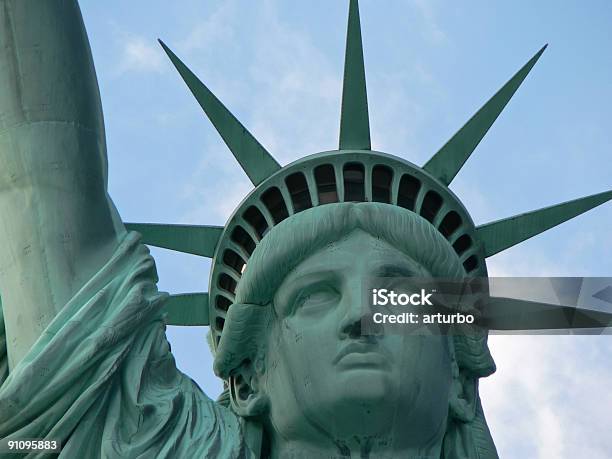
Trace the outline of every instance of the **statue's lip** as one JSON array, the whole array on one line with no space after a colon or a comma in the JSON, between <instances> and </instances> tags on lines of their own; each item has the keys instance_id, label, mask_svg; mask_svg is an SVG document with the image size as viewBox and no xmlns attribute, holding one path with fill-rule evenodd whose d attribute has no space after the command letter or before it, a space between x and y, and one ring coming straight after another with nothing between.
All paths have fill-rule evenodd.
<instances>
[{"instance_id":1,"label":"statue's lip","mask_svg":"<svg viewBox=\"0 0 612 459\"><path fill-rule=\"evenodd\" d=\"M391 359L388 351L382 346L380 344L368 342L361 342L357 341L348 344L342 348L333 361L334 364L337 364L349 355L354 355L356 358L356 363L361 362L374 364L377 363L383 364L384 363L389 364Z\"/></svg>"}]
</instances>

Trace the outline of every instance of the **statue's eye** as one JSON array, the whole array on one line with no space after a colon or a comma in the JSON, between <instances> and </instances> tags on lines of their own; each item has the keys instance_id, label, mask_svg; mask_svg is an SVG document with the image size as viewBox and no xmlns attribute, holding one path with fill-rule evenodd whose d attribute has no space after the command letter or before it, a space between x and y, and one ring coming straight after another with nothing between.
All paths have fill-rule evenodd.
<instances>
[{"instance_id":1,"label":"statue's eye","mask_svg":"<svg viewBox=\"0 0 612 459\"><path fill-rule=\"evenodd\" d=\"M407 278L398 276L394 277L390 276L380 277L375 278L372 282L372 288L381 289L386 289L390 291L403 292L409 290L411 283L407 281Z\"/></svg>"},{"instance_id":2,"label":"statue's eye","mask_svg":"<svg viewBox=\"0 0 612 459\"><path fill-rule=\"evenodd\" d=\"M334 305L339 299L339 293L332 287L328 285L315 285L303 289L298 295L295 302L295 306L302 309L309 308L313 308Z\"/></svg>"}]
</instances>

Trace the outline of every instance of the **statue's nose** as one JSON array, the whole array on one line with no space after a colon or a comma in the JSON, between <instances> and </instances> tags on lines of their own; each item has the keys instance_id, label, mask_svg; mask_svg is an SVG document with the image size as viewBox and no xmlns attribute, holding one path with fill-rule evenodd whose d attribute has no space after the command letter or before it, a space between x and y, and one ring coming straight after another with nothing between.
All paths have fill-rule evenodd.
<instances>
[{"instance_id":1,"label":"statue's nose","mask_svg":"<svg viewBox=\"0 0 612 459\"><path fill-rule=\"evenodd\" d=\"M359 316L353 315L345 320L341 328L341 335L346 338L357 339L362 336L362 324L363 316Z\"/></svg>"},{"instance_id":2,"label":"statue's nose","mask_svg":"<svg viewBox=\"0 0 612 459\"><path fill-rule=\"evenodd\" d=\"M381 324L374 323L372 319L372 312L368 303L362 303L361 298L359 297L354 299L346 306L345 313L341 320L339 330L341 339L356 339L367 336L377 336L383 334L383 328Z\"/></svg>"}]
</instances>

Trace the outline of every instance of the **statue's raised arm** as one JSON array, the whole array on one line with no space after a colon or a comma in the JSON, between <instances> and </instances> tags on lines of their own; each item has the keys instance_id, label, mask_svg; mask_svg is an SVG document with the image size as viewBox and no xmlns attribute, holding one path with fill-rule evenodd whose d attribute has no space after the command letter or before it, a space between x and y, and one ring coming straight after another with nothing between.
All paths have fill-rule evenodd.
<instances>
[{"instance_id":1,"label":"statue's raised arm","mask_svg":"<svg viewBox=\"0 0 612 459\"><path fill-rule=\"evenodd\" d=\"M116 247L124 229L106 192L107 168L104 128L99 93L89 45L77 3L72 1L1 0L0 5L0 216L0 292L2 296L7 335L9 368L15 367L64 305L110 257Z\"/></svg>"},{"instance_id":2,"label":"statue's raised arm","mask_svg":"<svg viewBox=\"0 0 612 459\"><path fill-rule=\"evenodd\" d=\"M0 440L43 439L61 441L61 457L245 457L240 422L230 410L210 400L192 380L178 371L166 340L162 309L167 295L157 291L155 263L136 233L127 233L107 193L107 162L104 129L99 93L89 45L77 0L0 0L0 290L3 312L0 316Z\"/></svg>"}]
</instances>

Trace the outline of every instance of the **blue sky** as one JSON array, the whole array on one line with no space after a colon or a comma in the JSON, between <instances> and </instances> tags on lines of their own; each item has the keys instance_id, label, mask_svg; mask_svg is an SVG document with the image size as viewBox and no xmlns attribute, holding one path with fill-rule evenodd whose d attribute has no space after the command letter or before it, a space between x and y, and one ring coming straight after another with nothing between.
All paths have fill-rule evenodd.
<instances>
[{"instance_id":1,"label":"blue sky","mask_svg":"<svg viewBox=\"0 0 612 459\"><path fill-rule=\"evenodd\" d=\"M107 129L110 192L125 221L206 224L221 224L252 187L158 46L159 36L186 62L283 165L310 153L337 148L344 46L348 1L250 1L246 0L159 2L82 0L81 7L90 38L100 86ZM364 0L360 1L373 148L423 164L488 98L546 42L551 45L452 185L478 224L612 188L612 33L612 3L602 1L580 2L463 2ZM607 457L612 449L612 395L610 391L612 344L610 337L493 336L490 343L499 371L480 385L484 408L502 458ZM492 276L610 276L612 272L612 204L606 205L488 260ZM169 328L168 334L180 368L193 377L212 398L220 392L220 381L213 375L204 329ZM155 249L161 289L174 293L207 290L209 262L196 257Z\"/></svg>"}]
</instances>

